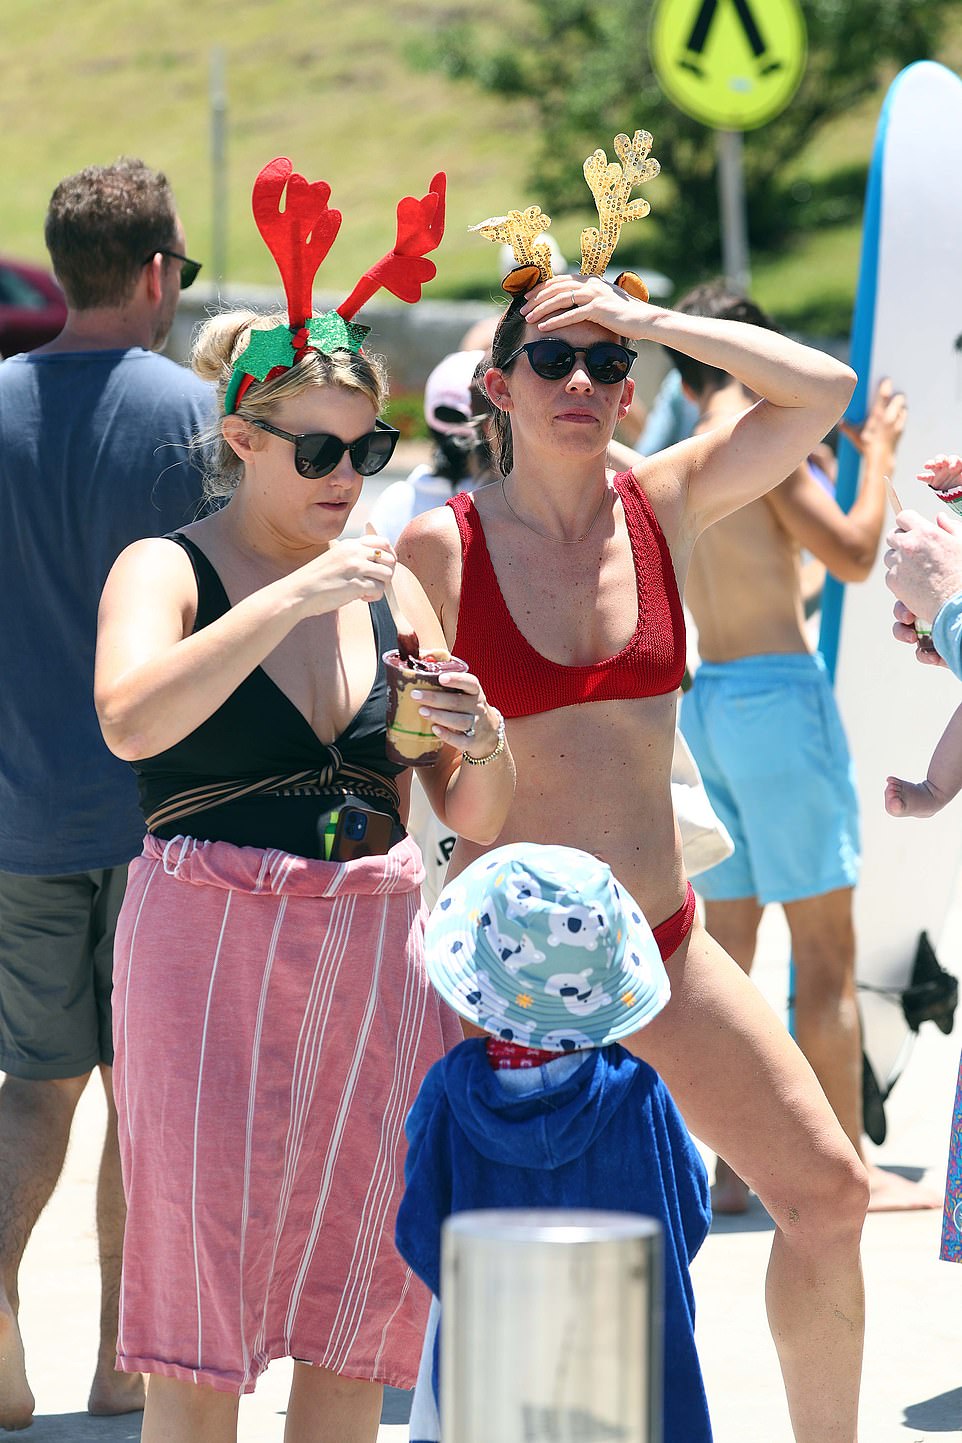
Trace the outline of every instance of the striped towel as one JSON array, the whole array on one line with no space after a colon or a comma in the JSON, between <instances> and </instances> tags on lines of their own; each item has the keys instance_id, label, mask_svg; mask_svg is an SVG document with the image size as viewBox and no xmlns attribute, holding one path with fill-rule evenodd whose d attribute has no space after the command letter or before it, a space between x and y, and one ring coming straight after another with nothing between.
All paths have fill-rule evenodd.
<instances>
[{"instance_id":1,"label":"striped towel","mask_svg":"<svg viewBox=\"0 0 962 1443\"><path fill-rule=\"evenodd\" d=\"M421 853L407 837L386 855L340 864L182 837L166 842L148 835L142 856L132 863L115 943L114 1078L127 1209L117 1366L206 1384L231 1393L249 1392L270 1359L289 1355L353 1377L410 1388L415 1377L430 1296L393 1249L393 1233L403 1174L403 1123L426 1070L462 1036L457 1021L438 1001L422 967Z\"/></svg>"}]
</instances>

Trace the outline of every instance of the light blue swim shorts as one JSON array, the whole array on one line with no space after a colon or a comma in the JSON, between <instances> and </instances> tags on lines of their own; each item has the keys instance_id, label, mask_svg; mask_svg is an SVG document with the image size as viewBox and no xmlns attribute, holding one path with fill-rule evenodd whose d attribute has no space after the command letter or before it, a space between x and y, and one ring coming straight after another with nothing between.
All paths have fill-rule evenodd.
<instances>
[{"instance_id":1,"label":"light blue swim shorts","mask_svg":"<svg viewBox=\"0 0 962 1443\"><path fill-rule=\"evenodd\" d=\"M857 883L860 854L857 796L846 738L820 654L765 654L723 663L702 663L682 704L680 725L700 770L712 804L735 842L734 855L698 876L696 889L708 901L756 897L760 903L798 901Z\"/></svg>"}]
</instances>

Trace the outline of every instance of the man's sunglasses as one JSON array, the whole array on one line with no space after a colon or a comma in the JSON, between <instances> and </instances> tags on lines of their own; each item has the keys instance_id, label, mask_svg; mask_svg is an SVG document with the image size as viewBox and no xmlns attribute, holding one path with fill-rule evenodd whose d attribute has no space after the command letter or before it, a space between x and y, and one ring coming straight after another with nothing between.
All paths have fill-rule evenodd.
<instances>
[{"instance_id":1,"label":"man's sunglasses","mask_svg":"<svg viewBox=\"0 0 962 1443\"><path fill-rule=\"evenodd\" d=\"M593 380L606 385L619 383L626 379L637 353L614 342L598 341L584 348L575 348L566 341L556 338L545 338L528 343L515 350L502 364L503 369L524 352L533 371L542 378L552 380L562 379L571 372L579 355L584 357L586 369Z\"/></svg>"},{"instance_id":2,"label":"man's sunglasses","mask_svg":"<svg viewBox=\"0 0 962 1443\"><path fill-rule=\"evenodd\" d=\"M298 474L307 479L318 479L331 473L339 464L345 452L349 451L352 467L361 476L371 476L381 471L390 461L400 435L399 431L379 420L375 421L375 430L366 434L351 442L346 442L331 433L293 434L262 421L247 417L241 417L255 427L289 442L295 446L294 464Z\"/></svg>"},{"instance_id":3,"label":"man's sunglasses","mask_svg":"<svg viewBox=\"0 0 962 1443\"><path fill-rule=\"evenodd\" d=\"M181 291L188 289L195 281L202 267L201 263L168 249L158 248L142 262L142 266L148 264L157 254L180 261L180 287Z\"/></svg>"}]
</instances>

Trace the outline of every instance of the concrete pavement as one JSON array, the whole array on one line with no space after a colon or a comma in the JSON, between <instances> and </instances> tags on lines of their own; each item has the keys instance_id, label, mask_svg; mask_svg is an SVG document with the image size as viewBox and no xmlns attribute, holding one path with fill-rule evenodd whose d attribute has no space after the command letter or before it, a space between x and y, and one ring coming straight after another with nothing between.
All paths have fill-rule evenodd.
<instances>
[{"instance_id":1,"label":"concrete pavement","mask_svg":"<svg viewBox=\"0 0 962 1443\"><path fill-rule=\"evenodd\" d=\"M962 1438L962 1267L938 1262L940 1212L869 1215L862 1240L867 1300L867 1325L860 1436L864 1443L958 1443ZM692 1270L698 1305L698 1338L717 1443L787 1443L791 1436L776 1359L765 1319L762 1281L773 1226L758 1203L744 1219L718 1218ZM962 1040L962 1018L950 1038L925 1023L908 1065L887 1103L888 1137L881 1149L866 1144L874 1162L930 1184L940 1195L944 1187L951 1108ZM783 1007L786 992L788 940L780 912L771 908L763 923L757 981L773 1006ZM962 945L962 887L938 952L943 963L958 972Z\"/></svg>"},{"instance_id":2,"label":"concrete pavement","mask_svg":"<svg viewBox=\"0 0 962 1443\"><path fill-rule=\"evenodd\" d=\"M864 1251L869 1306L861 1438L869 1443L962 1443L962 1268L937 1262L939 1214L872 1215L866 1224ZM22 1437L32 1443L110 1443L140 1439L139 1418L90 1419L84 1411L95 1355L98 1280L94 1228L94 1184L104 1112L98 1083L94 1081L81 1101L64 1176L29 1245L22 1272L22 1320L30 1378L37 1400L37 1421ZM695 1264L699 1342L718 1443L789 1443L791 1436L775 1357L765 1321L762 1287L772 1225L758 1206L743 1219L719 1219ZM962 1025L947 1039L926 1023L911 1060L889 1103L889 1139L875 1154L878 1162L943 1185L951 1102L962 1034ZM281 1443L291 1364L275 1363L240 1409L240 1443ZM773 910L762 925L758 983L776 1004L785 996L787 941L781 914ZM379 1443L399 1443L406 1438L406 1395L391 1394L386 1401ZM962 955L962 891L939 952L950 966Z\"/></svg>"}]
</instances>

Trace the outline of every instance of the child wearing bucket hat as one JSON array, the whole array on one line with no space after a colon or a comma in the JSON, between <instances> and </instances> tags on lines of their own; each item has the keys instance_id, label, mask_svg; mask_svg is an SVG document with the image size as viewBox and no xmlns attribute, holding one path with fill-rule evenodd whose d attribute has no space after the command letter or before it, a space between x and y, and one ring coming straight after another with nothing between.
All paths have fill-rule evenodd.
<instances>
[{"instance_id":1,"label":"child wearing bucket hat","mask_svg":"<svg viewBox=\"0 0 962 1443\"><path fill-rule=\"evenodd\" d=\"M411 1443L433 1443L441 1437L437 1404L441 1229L446 1215L473 1209L565 1207L634 1211L659 1220L664 1236L664 1443L711 1443L711 1427L694 1337L694 1302L688 1267L709 1229L710 1208L706 1169L659 1075L617 1043L655 1018L669 1000L669 984L656 941L639 907L598 858L565 847L515 844L486 853L444 888L426 927L426 963L431 982L449 1006L488 1035L460 1043L428 1071L407 1121L406 1189L397 1218L396 1242L401 1255L435 1295L411 1415Z\"/></svg>"}]
</instances>

